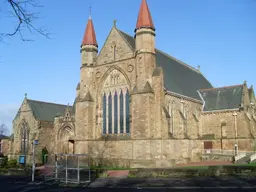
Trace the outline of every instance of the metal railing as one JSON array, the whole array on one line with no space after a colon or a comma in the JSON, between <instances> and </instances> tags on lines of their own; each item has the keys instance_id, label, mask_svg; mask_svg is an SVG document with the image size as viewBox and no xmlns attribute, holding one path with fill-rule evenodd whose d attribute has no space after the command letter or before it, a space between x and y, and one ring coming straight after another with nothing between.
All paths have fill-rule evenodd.
<instances>
[{"instance_id":1,"label":"metal railing","mask_svg":"<svg viewBox=\"0 0 256 192\"><path fill-rule=\"evenodd\" d=\"M254 154L250 156L250 162L254 162L252 161L256 160L256 151Z\"/></svg>"},{"instance_id":2,"label":"metal railing","mask_svg":"<svg viewBox=\"0 0 256 192\"><path fill-rule=\"evenodd\" d=\"M255 153L256 153L255 151L247 151L237 150L237 154L235 154L235 150L231 150L215 149L203 149L202 154L206 154L221 155L226 155L233 156L241 154L245 154L247 157L247 155L251 155Z\"/></svg>"},{"instance_id":3,"label":"metal railing","mask_svg":"<svg viewBox=\"0 0 256 192\"><path fill-rule=\"evenodd\" d=\"M87 183L91 181L91 175L90 160L88 155L86 154L56 154L54 155L46 155L47 160L47 164L43 166L45 166L44 175L46 180L56 180L67 184L72 183L79 184L83 183Z\"/></svg>"}]
</instances>

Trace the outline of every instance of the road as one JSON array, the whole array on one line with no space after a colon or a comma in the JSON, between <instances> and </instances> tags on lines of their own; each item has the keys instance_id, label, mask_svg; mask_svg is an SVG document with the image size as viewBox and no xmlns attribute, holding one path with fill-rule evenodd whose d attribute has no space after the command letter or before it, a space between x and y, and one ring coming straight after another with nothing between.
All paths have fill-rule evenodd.
<instances>
[{"instance_id":1,"label":"road","mask_svg":"<svg viewBox=\"0 0 256 192\"><path fill-rule=\"evenodd\" d=\"M53 192L84 191L82 192L100 191L109 192L120 191L124 192L129 191L138 191L142 192L147 191L200 191L219 191L228 191L232 190L232 192L237 191L256 191L256 177L205 177L183 178L170 178L156 179L157 178L146 179L98 179L90 184L89 187L82 187L70 188L60 187L52 183L37 180L35 183L31 183L29 177L5 176L0 176L0 192L29 192L36 191Z\"/></svg>"}]
</instances>

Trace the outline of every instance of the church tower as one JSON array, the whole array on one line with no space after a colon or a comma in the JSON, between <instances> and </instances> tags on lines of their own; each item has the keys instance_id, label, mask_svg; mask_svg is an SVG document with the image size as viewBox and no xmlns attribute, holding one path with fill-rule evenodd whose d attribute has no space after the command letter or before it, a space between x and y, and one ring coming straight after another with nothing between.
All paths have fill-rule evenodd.
<instances>
[{"instance_id":1,"label":"church tower","mask_svg":"<svg viewBox=\"0 0 256 192\"><path fill-rule=\"evenodd\" d=\"M95 81L95 71L94 67L96 63L96 61L98 50L98 46L96 38L96 35L92 19L90 14L88 21L82 42L81 47L81 58L80 79L80 83L77 89L76 107L75 108L76 111L75 116L76 121L75 124L76 130L76 134L78 141L75 142L76 150L75 148L76 153L88 153L88 146L81 142L81 139L88 139L93 137L93 130L94 123L93 125L95 114L95 103L94 99L96 94L95 89L93 86Z\"/></svg>"},{"instance_id":2,"label":"church tower","mask_svg":"<svg viewBox=\"0 0 256 192\"><path fill-rule=\"evenodd\" d=\"M155 61L155 28L152 19L150 11L146 0L142 0L142 1L138 16L137 21L135 32L136 53L137 73L138 88L143 88L140 86L145 86L146 82L152 83L152 75L153 71L156 66Z\"/></svg>"},{"instance_id":3,"label":"church tower","mask_svg":"<svg viewBox=\"0 0 256 192\"><path fill-rule=\"evenodd\" d=\"M133 130L132 137L136 139L143 139L156 138L161 131L156 131L155 127L159 127L159 125L156 125L156 117L159 116L160 110L160 96L156 88L161 86L154 86L158 80L155 76L156 65L155 52L155 29L149 9L146 0L142 0L139 12L136 26L135 31L135 44L136 50L135 54L136 70L136 85L133 89L131 102L132 116L133 117L132 124ZM150 153L150 149L148 149L147 153Z\"/></svg>"},{"instance_id":4,"label":"church tower","mask_svg":"<svg viewBox=\"0 0 256 192\"><path fill-rule=\"evenodd\" d=\"M81 72L80 83L80 98L82 98L92 91L93 77L93 66L95 66L98 50L98 43L97 45L96 35L92 19L90 14L88 21L84 35L81 46L81 51L80 49L81 55L81 69L80 74Z\"/></svg>"}]
</instances>

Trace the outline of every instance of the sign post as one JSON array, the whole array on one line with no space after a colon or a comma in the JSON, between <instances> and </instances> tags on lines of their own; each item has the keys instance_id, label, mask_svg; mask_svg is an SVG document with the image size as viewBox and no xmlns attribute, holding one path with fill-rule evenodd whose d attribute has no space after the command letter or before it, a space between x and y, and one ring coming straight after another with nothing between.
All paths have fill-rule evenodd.
<instances>
[{"instance_id":1,"label":"sign post","mask_svg":"<svg viewBox=\"0 0 256 192\"><path fill-rule=\"evenodd\" d=\"M32 150L33 158L32 163L33 161L32 168L32 182L34 182L35 168L35 145L38 145L38 140L34 140L32 144Z\"/></svg>"}]
</instances>

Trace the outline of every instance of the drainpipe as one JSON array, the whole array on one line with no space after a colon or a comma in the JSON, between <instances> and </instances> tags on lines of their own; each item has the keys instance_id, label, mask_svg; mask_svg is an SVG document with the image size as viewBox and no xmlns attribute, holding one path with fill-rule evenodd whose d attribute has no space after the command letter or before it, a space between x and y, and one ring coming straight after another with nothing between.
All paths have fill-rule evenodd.
<instances>
[{"instance_id":1,"label":"drainpipe","mask_svg":"<svg viewBox=\"0 0 256 192\"><path fill-rule=\"evenodd\" d=\"M235 112L233 113L234 119L235 133L235 154L238 154L238 149L237 134L237 113Z\"/></svg>"}]
</instances>

